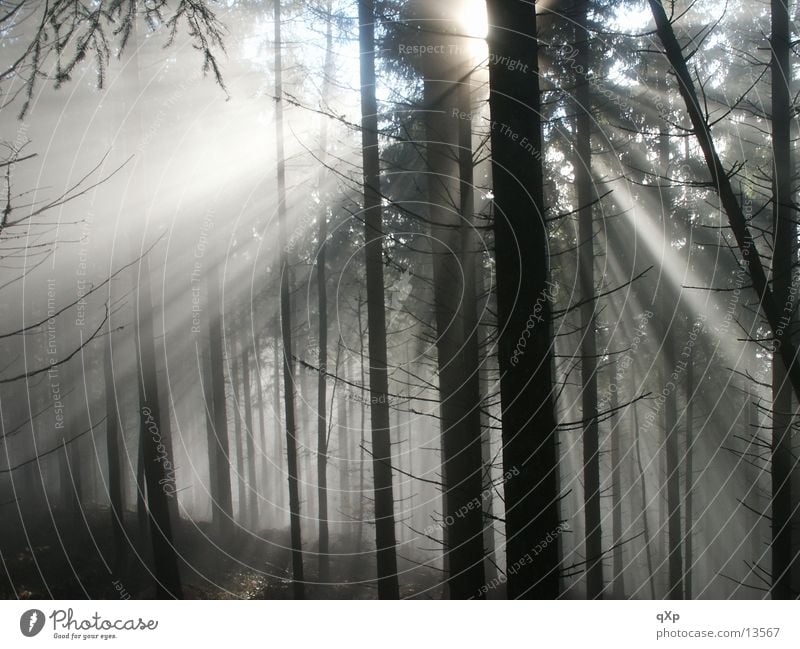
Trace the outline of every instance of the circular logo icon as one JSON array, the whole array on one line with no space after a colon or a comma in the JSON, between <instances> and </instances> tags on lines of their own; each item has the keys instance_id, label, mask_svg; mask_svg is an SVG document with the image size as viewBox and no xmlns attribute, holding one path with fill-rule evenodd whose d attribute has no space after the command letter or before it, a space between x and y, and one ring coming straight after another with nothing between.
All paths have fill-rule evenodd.
<instances>
[{"instance_id":1,"label":"circular logo icon","mask_svg":"<svg viewBox=\"0 0 800 649\"><path fill-rule=\"evenodd\" d=\"M31 637L35 636L43 629L45 622L45 616L43 612L37 609L30 609L22 614L20 621L20 629L23 635L27 637Z\"/></svg>"}]
</instances>

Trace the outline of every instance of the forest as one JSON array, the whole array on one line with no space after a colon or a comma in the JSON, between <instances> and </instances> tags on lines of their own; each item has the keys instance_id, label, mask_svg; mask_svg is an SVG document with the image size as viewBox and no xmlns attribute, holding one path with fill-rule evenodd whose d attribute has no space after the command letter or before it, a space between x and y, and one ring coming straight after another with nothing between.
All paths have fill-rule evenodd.
<instances>
[{"instance_id":1,"label":"forest","mask_svg":"<svg viewBox=\"0 0 800 649\"><path fill-rule=\"evenodd\" d=\"M7 599L675 599L794 599L800 596L800 472L797 455L800 358L797 113L800 109L798 7L776 0L0 0L0 597Z\"/></svg>"}]
</instances>

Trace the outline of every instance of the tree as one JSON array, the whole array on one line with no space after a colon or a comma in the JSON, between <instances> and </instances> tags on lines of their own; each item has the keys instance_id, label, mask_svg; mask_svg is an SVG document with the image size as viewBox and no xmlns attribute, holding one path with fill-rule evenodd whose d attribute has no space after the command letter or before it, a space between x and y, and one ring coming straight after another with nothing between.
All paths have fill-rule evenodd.
<instances>
[{"instance_id":1,"label":"tree","mask_svg":"<svg viewBox=\"0 0 800 649\"><path fill-rule=\"evenodd\" d=\"M597 391L597 370L598 363L595 314L594 245L595 237L593 211L596 200L592 178L591 159L592 99L587 74L577 73L574 107L576 117L575 144L575 167L578 213L578 277L580 290L581 344L581 393L584 424L583 435L583 468L587 595L591 599L600 598L603 592L602 550L602 537L600 503L600 460ZM590 35L587 26L587 16L590 5L589 0L580 0L576 7L575 34L577 41L577 65L584 71L591 70Z\"/></svg>"},{"instance_id":2,"label":"tree","mask_svg":"<svg viewBox=\"0 0 800 649\"><path fill-rule=\"evenodd\" d=\"M383 234L381 208L379 151L375 64L375 13L374 0L358 0L361 100L361 124L363 171L363 210L365 226L365 264L367 291L367 316L370 399L378 585L379 599L399 599L399 587L397 570L390 429L383 267Z\"/></svg>"},{"instance_id":3,"label":"tree","mask_svg":"<svg viewBox=\"0 0 800 649\"><path fill-rule=\"evenodd\" d=\"M327 471L328 450L327 445L328 429L327 396L328 315L327 311L326 246L328 235L327 225L328 213L327 205L324 204L319 216L317 267L319 355L317 413L317 470L319 514L318 580L323 583L329 581L329 540L328 517ZM326 100L330 92L334 74L332 1L328 0L326 7L327 17L325 39L325 56L323 73L322 98ZM327 176L327 166L325 162L327 151L327 119L323 117L320 144L323 164L318 185L318 191L323 191L323 186Z\"/></svg>"},{"instance_id":4,"label":"tree","mask_svg":"<svg viewBox=\"0 0 800 649\"><path fill-rule=\"evenodd\" d=\"M470 112L467 59L461 54L436 54L424 56L425 151L428 217L431 224L431 251L433 264L434 302L444 485L445 552L448 575L449 596L455 600L483 597L484 574L483 563L483 509L469 505L481 502L482 480L480 402L475 307L475 258L470 247L476 245L470 233L474 209L471 198L472 152L471 139L461 129L471 128L467 119L462 126L460 116ZM421 26L424 47L444 46L446 52L460 52L458 28L449 17L423 8Z\"/></svg>"},{"instance_id":5,"label":"tree","mask_svg":"<svg viewBox=\"0 0 800 649\"><path fill-rule=\"evenodd\" d=\"M559 542L551 542L528 562L525 556L559 526L558 464L552 378L552 347L548 244L541 166L542 146L536 15L532 4L519 0L488 0L489 34L489 75L495 251L499 329L499 360L501 376L503 463L505 482L508 594L512 598L557 598L559 591ZM524 353L515 355L520 340L525 340ZM513 66L505 64L509 61L520 62Z\"/></svg>"},{"instance_id":6,"label":"tree","mask_svg":"<svg viewBox=\"0 0 800 649\"><path fill-rule=\"evenodd\" d=\"M283 351L284 397L288 478L289 488L290 525L293 579L293 591L295 599L305 598L303 559L300 519L300 504L298 482L297 442L296 437L294 360L292 349L290 270L286 224L287 219L283 113L281 11L281 0L275 0L274 7L275 103L275 129L276 139L278 202L278 239L280 247L280 295L281 335Z\"/></svg>"},{"instance_id":7,"label":"tree","mask_svg":"<svg viewBox=\"0 0 800 649\"><path fill-rule=\"evenodd\" d=\"M771 60L770 64L771 84L771 112L773 167L773 245L772 274L774 300L783 315L793 310L791 291L797 232L792 184L793 165L792 146L792 116L794 112L790 96L792 73L790 65L790 25L788 0L771 0ZM791 587L792 568L796 561L792 547L792 525L793 503L791 486L794 461L791 446L793 417L792 413L793 403L791 385L788 380L786 368L779 362L773 361L772 384L773 405L772 458L772 585L771 592L773 599L792 599L796 596ZM781 343L776 334L775 346ZM781 350L775 348L774 355Z\"/></svg>"},{"instance_id":8,"label":"tree","mask_svg":"<svg viewBox=\"0 0 800 649\"><path fill-rule=\"evenodd\" d=\"M210 269L207 278L207 300L210 312L209 325L209 349L213 419L213 442L209 447L209 460L214 481L211 487L213 523L216 531L221 532L229 530L233 522L232 495L230 473L230 460L224 368L224 360L222 334L222 298L220 288L219 268L215 266Z\"/></svg>"},{"instance_id":9,"label":"tree","mask_svg":"<svg viewBox=\"0 0 800 649\"><path fill-rule=\"evenodd\" d=\"M730 179L720 160L712 138L710 125L704 115L681 48L669 19L659 0L649 0L664 53L676 75L680 92L692 125L692 131L702 150L714 187L718 194L759 300L760 307L774 338L774 367L779 364L777 355L787 372L787 377L796 396L800 396L800 360L788 329L780 324L783 316L781 297L789 280L782 265L785 251L775 249L773 285L770 289L764 267L740 204L733 190ZM773 73L773 154L775 158L773 213L776 241L782 247L791 243L790 203L789 128L791 121L787 92L789 39L788 34L788 10L777 1L772 6L773 31L771 41L773 52L771 68ZM772 501L773 555L772 578L774 582L773 596L780 598L789 597L788 582L791 558L791 532L788 522L791 515L791 498L790 487L791 461L785 447L784 419L779 419L773 428L772 458L773 497ZM783 382L779 377L776 386L778 393ZM779 236L779 228L786 228L783 237Z\"/></svg>"}]
</instances>

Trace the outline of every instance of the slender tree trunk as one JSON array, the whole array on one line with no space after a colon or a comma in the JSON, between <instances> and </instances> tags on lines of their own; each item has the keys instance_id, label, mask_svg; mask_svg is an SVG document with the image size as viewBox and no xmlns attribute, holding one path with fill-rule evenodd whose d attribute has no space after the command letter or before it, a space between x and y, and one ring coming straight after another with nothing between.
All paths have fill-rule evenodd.
<instances>
[{"instance_id":1,"label":"slender tree trunk","mask_svg":"<svg viewBox=\"0 0 800 649\"><path fill-rule=\"evenodd\" d=\"M677 401L676 388L666 397L665 406L667 494L668 536L668 599L683 599L683 567L682 544L683 538L681 527L679 457ZM674 353L668 355L673 361L667 367L674 367Z\"/></svg>"},{"instance_id":2,"label":"slender tree trunk","mask_svg":"<svg viewBox=\"0 0 800 649\"><path fill-rule=\"evenodd\" d=\"M481 451L477 344L475 340L475 292L474 253L464 246L474 246L471 224L473 214L471 126L468 119L459 124L459 116L470 110L469 85L451 77L462 67L456 56L438 55L425 57L425 106L428 216L431 223L437 358L438 365L444 487L444 514L448 541L444 548L447 560L449 597L455 599L482 598L485 580L482 562L475 559L483 556L483 516L481 508L469 507L470 503L481 502ZM457 38L443 31L450 28L429 17L425 22L446 51L457 52ZM453 203L460 195L460 204Z\"/></svg>"},{"instance_id":3,"label":"slender tree trunk","mask_svg":"<svg viewBox=\"0 0 800 649\"><path fill-rule=\"evenodd\" d=\"M363 156L365 236L369 362L375 519L377 556L378 592L379 599L399 599L399 587L397 571L389 416L387 357L383 271L383 238L380 189L380 173L375 68L375 21L374 0L361 0L358 6L359 24L362 152Z\"/></svg>"},{"instance_id":4,"label":"slender tree trunk","mask_svg":"<svg viewBox=\"0 0 800 649\"><path fill-rule=\"evenodd\" d=\"M751 496L752 511L756 513L750 528L750 537L752 561L754 566L763 566L762 562L765 552L765 546L763 542L762 532L763 516L759 513L765 510L762 495L761 470L755 469L753 476ZM757 438L761 431L758 407L754 401L755 397L752 392L748 392L748 433L745 439Z\"/></svg>"},{"instance_id":5,"label":"slender tree trunk","mask_svg":"<svg viewBox=\"0 0 800 649\"><path fill-rule=\"evenodd\" d=\"M220 521L214 522L218 518L215 512L219 506L218 501L220 494L218 493L219 483L217 460L217 441L214 423L213 385L210 354L205 351L197 351L201 355L204 408L209 469L209 485L212 529L216 527L217 523L221 525Z\"/></svg>"},{"instance_id":6,"label":"slender tree trunk","mask_svg":"<svg viewBox=\"0 0 800 649\"><path fill-rule=\"evenodd\" d=\"M279 337L279 332L280 328L276 320L276 332L273 338L273 368L274 372L273 377L273 404L275 424L275 443L274 450L275 464L278 468L283 465L283 447L281 442L282 438L280 432L282 428L280 395L281 385L280 375L281 363L279 348L280 344ZM276 500L276 504L280 514L282 516L285 509L285 484L281 478L282 471L275 471L276 483L275 481Z\"/></svg>"},{"instance_id":7,"label":"slender tree trunk","mask_svg":"<svg viewBox=\"0 0 800 649\"><path fill-rule=\"evenodd\" d=\"M126 557L126 539L124 525L124 509L120 461L120 449L119 416L114 381L112 347L112 335L110 327L106 335L104 353L104 367L106 410L106 428L108 472L108 486L110 506L110 519L114 545L114 568L117 573L121 572Z\"/></svg>"},{"instance_id":8,"label":"slender tree trunk","mask_svg":"<svg viewBox=\"0 0 800 649\"><path fill-rule=\"evenodd\" d=\"M685 503L684 507L685 527L684 552L684 595L687 600L692 600L693 526L693 469L694 441L693 437L694 409L694 358L692 354L688 360L686 371L686 393L685 426L686 445L685 460Z\"/></svg>"},{"instance_id":9,"label":"slender tree trunk","mask_svg":"<svg viewBox=\"0 0 800 649\"><path fill-rule=\"evenodd\" d=\"M319 348L317 446L318 522L318 580L322 583L329 582L329 534L327 480L327 376L328 332L326 270L326 243L328 236L327 207L325 201L320 212L318 235L319 244L316 263L317 272ZM334 74L332 1L326 3L327 14L325 59L323 69L322 97L324 102L329 94ZM327 173L327 131L328 117L323 117L320 141L323 169L320 175L318 191L323 192Z\"/></svg>"},{"instance_id":10,"label":"slender tree trunk","mask_svg":"<svg viewBox=\"0 0 800 649\"><path fill-rule=\"evenodd\" d=\"M591 135L592 119L591 94L586 74L577 74L574 108L576 115L575 170L578 211L578 279L580 288L581 346L581 383L582 415L584 420L583 439L583 469L585 540L587 597L594 600L603 596L602 537L600 503L599 431L597 417L597 351L595 314L594 243L593 204L595 197L591 168ZM577 41L577 63L581 70L590 71L590 39L587 27L588 0L578 0L575 33Z\"/></svg>"},{"instance_id":11,"label":"slender tree trunk","mask_svg":"<svg viewBox=\"0 0 800 649\"><path fill-rule=\"evenodd\" d=\"M230 460L226 395L222 333L222 298L220 288L219 268L213 267L207 278L209 312L209 357L210 363L214 439L210 451L210 461L214 466L215 485L212 489L212 503L213 525L216 532L221 533L229 531L233 522L232 489L230 471Z\"/></svg>"},{"instance_id":12,"label":"slender tree trunk","mask_svg":"<svg viewBox=\"0 0 800 649\"><path fill-rule=\"evenodd\" d=\"M238 342L235 338L231 341L231 349L230 354L232 359L231 372L231 386L233 397L234 427L234 438L236 457L236 468L238 492L238 519L241 526L246 526L246 499L245 470L241 408L242 404L240 393L240 380Z\"/></svg>"},{"instance_id":13,"label":"slender tree trunk","mask_svg":"<svg viewBox=\"0 0 800 649\"><path fill-rule=\"evenodd\" d=\"M162 427L155 360L153 314L150 287L151 278L148 259L145 254L141 262L137 301L138 310L136 339L139 345L141 388L141 397L139 413L143 438L144 460L144 474L147 492L147 500L156 584L156 593L159 598L182 598L182 589L168 503L168 498L175 498L174 467L168 474L166 469L168 461L173 468L173 457L167 453L166 432Z\"/></svg>"},{"instance_id":14,"label":"slender tree trunk","mask_svg":"<svg viewBox=\"0 0 800 649\"><path fill-rule=\"evenodd\" d=\"M347 398L341 393L338 399L337 416L337 444L339 459L339 473L340 507L342 514L342 519L346 521L352 514L352 500L350 474L349 437L347 410ZM351 528L350 524L345 522L342 530L349 532Z\"/></svg>"},{"instance_id":15,"label":"slender tree trunk","mask_svg":"<svg viewBox=\"0 0 800 649\"><path fill-rule=\"evenodd\" d=\"M791 80L788 0L771 0L771 101L773 165L773 203L774 250L772 272L773 289L776 306L782 312L779 327L788 331L794 308L791 295L793 258L796 245L797 228L793 221L795 217L792 187L791 123L792 107L789 88ZM791 448L793 399L786 369L780 362L774 362L772 380L773 409L772 452L772 582L771 593L773 599L789 599L794 597L791 586L791 578L794 562L792 550L792 514L793 506L791 484L794 460ZM781 336L775 334L779 346Z\"/></svg>"},{"instance_id":16,"label":"slender tree trunk","mask_svg":"<svg viewBox=\"0 0 800 649\"><path fill-rule=\"evenodd\" d=\"M357 554L361 554L363 541L364 519L365 515L364 504L366 492L365 481L365 459L366 411L364 399L366 380L364 345L364 331L362 319L362 307L363 303L359 294L358 307L358 320L360 351L359 355L360 365L360 383L362 387L359 403L360 407L360 433L359 456L359 495L358 528L356 547Z\"/></svg>"},{"instance_id":17,"label":"slender tree trunk","mask_svg":"<svg viewBox=\"0 0 800 649\"><path fill-rule=\"evenodd\" d=\"M276 100L275 116L277 160L278 210L281 278L280 291L281 329L282 334L287 455L293 576L293 591L295 599L303 599L305 595L299 495L295 409L294 359L292 351L290 270L287 245L287 228L284 142L282 78L281 0L275 0L274 7L275 94Z\"/></svg>"},{"instance_id":18,"label":"slender tree trunk","mask_svg":"<svg viewBox=\"0 0 800 649\"><path fill-rule=\"evenodd\" d=\"M258 498L255 457L255 446L252 410L252 399L250 373L249 351L245 345L242 352L243 396L245 411L245 443L247 456L246 461L247 467L246 492L246 523L249 528L253 529L256 523L258 507Z\"/></svg>"},{"instance_id":19,"label":"slender tree trunk","mask_svg":"<svg viewBox=\"0 0 800 649\"><path fill-rule=\"evenodd\" d=\"M136 499L137 527L139 543L143 549L148 539L148 515L146 503L147 489L144 470L145 466L145 430L140 416L139 418L137 449L136 480ZM142 402L141 388L142 382L137 368L138 404Z\"/></svg>"},{"instance_id":20,"label":"slender tree trunk","mask_svg":"<svg viewBox=\"0 0 800 649\"><path fill-rule=\"evenodd\" d=\"M261 450L260 455L260 478L258 481L259 492L266 491L266 498L259 498L255 512L256 519L255 524L258 528L262 527L264 519L263 513L262 502L266 504L278 496L272 493L268 481L270 475L267 456L267 441L268 437L266 427L265 401L264 396L264 378L261 370L262 364L261 351L259 350L256 356L257 404L259 421L260 443Z\"/></svg>"},{"instance_id":21,"label":"slender tree trunk","mask_svg":"<svg viewBox=\"0 0 800 649\"><path fill-rule=\"evenodd\" d=\"M631 407L633 415L633 427L634 441L638 471L638 477L641 487L641 514L643 522L643 532L649 579L650 597L652 600L656 600L655 585L654 581L655 577L651 538L648 519L648 501L646 485L646 480L641 452L637 404L632 402ZM631 376L631 396L635 395L637 383L632 369Z\"/></svg>"},{"instance_id":22,"label":"slender tree trunk","mask_svg":"<svg viewBox=\"0 0 800 649\"><path fill-rule=\"evenodd\" d=\"M543 195L541 117L538 66L537 23L534 6L523 0L488 0L490 98L495 250L499 328L499 358L501 377L503 468L508 478L505 484L508 597L554 599L559 595L560 542L550 543L529 562L526 558L548 533L553 533L560 524L556 430L552 377L553 369L548 244ZM526 341L521 354L515 354L522 338ZM506 61L514 61L520 65L507 66Z\"/></svg>"},{"instance_id":23,"label":"slender tree trunk","mask_svg":"<svg viewBox=\"0 0 800 649\"><path fill-rule=\"evenodd\" d=\"M614 413L609 420L611 443L612 520L613 574L612 580L613 586L612 590L613 598L617 600L625 598L625 567L623 561L622 481L622 456L621 445L622 429L618 422L618 414ZM617 390L611 392L610 407L614 412L618 406ZM611 364L611 382L615 382L615 372L616 364Z\"/></svg>"}]
</instances>

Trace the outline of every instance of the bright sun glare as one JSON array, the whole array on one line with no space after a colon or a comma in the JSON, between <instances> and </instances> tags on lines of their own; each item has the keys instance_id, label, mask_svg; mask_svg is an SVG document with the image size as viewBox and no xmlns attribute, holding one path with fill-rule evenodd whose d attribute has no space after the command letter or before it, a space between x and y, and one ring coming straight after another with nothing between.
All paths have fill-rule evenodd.
<instances>
[{"instance_id":1,"label":"bright sun glare","mask_svg":"<svg viewBox=\"0 0 800 649\"><path fill-rule=\"evenodd\" d=\"M485 0L465 0L464 7L460 20L464 28L467 35L478 39L485 39L488 33L488 21Z\"/></svg>"}]
</instances>

